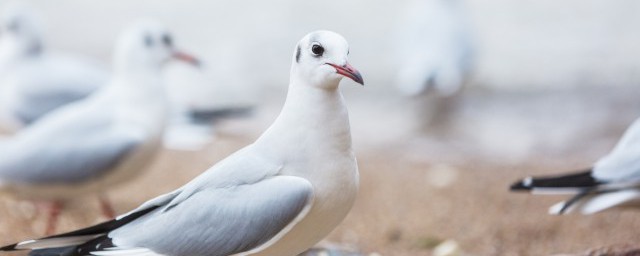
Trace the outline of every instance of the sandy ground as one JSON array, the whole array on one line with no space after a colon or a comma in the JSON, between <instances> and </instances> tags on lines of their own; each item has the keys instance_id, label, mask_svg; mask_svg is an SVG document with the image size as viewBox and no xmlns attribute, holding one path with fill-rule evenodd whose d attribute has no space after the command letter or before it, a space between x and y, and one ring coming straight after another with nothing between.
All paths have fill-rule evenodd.
<instances>
[{"instance_id":1,"label":"sandy ground","mask_svg":"<svg viewBox=\"0 0 640 256\"><path fill-rule=\"evenodd\" d=\"M638 243L640 220L634 210L613 210L591 216L550 216L546 214L547 207L564 198L554 196L540 197L509 193L507 188L513 181L530 174L546 174L588 167L599 156L607 152L625 127L634 118L632 109L638 109L637 93L609 94L594 100L587 95L603 95L599 89L588 93L573 103L565 99L576 98L562 93L519 96L510 94L490 94L480 91L474 91L465 96L459 109L455 111L453 134L440 135L413 133L409 136L398 136L380 141L363 137L365 127L373 127L356 116L363 107L358 102L352 103L352 123L361 176L361 187L358 199L353 209L346 219L327 239L332 242L353 246L366 253L378 252L382 255L431 255L433 247L445 240L453 240L459 243L463 251L471 255L545 255L565 253L577 253L603 246ZM109 193L118 213L124 213L146 200L181 186L212 164L252 141L277 112L279 104L274 104L253 120L222 123L216 140L200 152L164 151L150 167L146 175ZM626 107L600 115L595 115L578 124L591 124L592 130L580 125L574 125L561 135L566 141L576 142L567 136L582 130L582 144L560 147L539 147L558 138L544 125L535 129L539 134L534 144L528 143L525 151L494 136L494 148L477 142L485 140L467 135L481 126L482 113L491 113L505 122L513 119L515 123L526 122L509 116L513 112L547 124L543 116L549 116L554 107L540 103L544 98L546 102L565 102L561 109L571 109L572 103L590 113L609 104ZM0 245L40 236L44 229L44 216L36 214L31 204L3 197L0 201ZM59 231L67 231L104 220L100 217L97 201L91 197L83 197L71 203L67 211L62 214ZM399 114L398 110L391 108L381 118ZM461 128L460 122L473 125L472 130ZM503 128L503 133L519 134L511 129ZM563 115L562 110L555 110L560 119ZM608 118L606 122L598 122L599 117ZM522 140L525 136L506 140ZM479 119L472 122L474 116Z\"/></svg>"}]
</instances>

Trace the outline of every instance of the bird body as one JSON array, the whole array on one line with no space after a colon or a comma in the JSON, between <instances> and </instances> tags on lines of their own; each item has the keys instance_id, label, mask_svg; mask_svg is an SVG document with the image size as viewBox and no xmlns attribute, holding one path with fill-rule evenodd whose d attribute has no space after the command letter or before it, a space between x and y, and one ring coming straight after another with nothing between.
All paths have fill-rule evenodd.
<instances>
[{"instance_id":1,"label":"bird body","mask_svg":"<svg viewBox=\"0 0 640 256\"><path fill-rule=\"evenodd\" d=\"M295 176L310 181L314 189L314 201L308 214L275 244L256 255L286 255L286 251L291 251L290 247L298 244L311 246L324 237L344 218L353 205L357 193L359 180L356 159L351 147L351 139L348 115L341 95L338 90L330 91L303 86L299 88L292 84L283 111L272 127L265 132L258 140L254 146L259 147L269 146L258 150L262 152L270 152L275 161L288 164L282 169L282 175ZM319 127L333 127L330 129L324 129ZM295 127L293 131L290 127ZM281 156L290 156L285 158Z\"/></svg>"},{"instance_id":2,"label":"bird body","mask_svg":"<svg viewBox=\"0 0 640 256\"><path fill-rule=\"evenodd\" d=\"M114 186L129 180L143 171L160 149L167 113L167 101L161 77L161 69L167 61L173 58L180 58L195 64L195 59L174 49L170 36L163 26L151 21L137 23L125 31L118 41L114 62L114 74L110 83L88 97L62 107L12 137L0 141L0 190L26 199L51 201L50 218L47 233L52 233L55 228L55 221L64 201L88 194L99 194L105 215L113 219L113 210L105 199L100 194Z\"/></svg>"},{"instance_id":3,"label":"bird body","mask_svg":"<svg viewBox=\"0 0 640 256\"><path fill-rule=\"evenodd\" d=\"M139 88L146 85L115 78L112 84L107 86L86 99L63 107L44 118L37 124L11 138L3 141L6 158L0 161L0 181L6 180L0 190L26 199L72 199L78 195L94 193L128 180L140 172L131 170L141 170L159 148L164 127L166 107L163 95L148 95L148 88ZM25 171L16 170L24 165ZM51 169L54 165L59 168ZM147 86L156 86L152 83Z\"/></svg>"},{"instance_id":4,"label":"bird body","mask_svg":"<svg viewBox=\"0 0 640 256\"><path fill-rule=\"evenodd\" d=\"M358 168L352 148L348 114L338 87L341 77L346 76L359 83L363 83L360 73L347 63L348 45L340 35L327 31L316 31L306 36L298 43L292 66L288 96L280 114L274 122L256 141L219 162L179 189L146 202L136 209L111 221L74 232L6 246L0 250L35 249L32 255L47 255L51 253L69 255L268 255L278 256L297 255L317 243L337 226L351 209L358 191Z\"/></svg>"}]
</instances>

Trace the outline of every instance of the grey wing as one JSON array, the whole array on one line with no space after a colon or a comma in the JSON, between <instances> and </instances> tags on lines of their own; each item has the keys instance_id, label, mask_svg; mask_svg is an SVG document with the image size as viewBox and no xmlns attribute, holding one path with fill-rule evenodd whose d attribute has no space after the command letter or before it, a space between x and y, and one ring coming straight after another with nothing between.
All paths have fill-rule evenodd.
<instances>
[{"instance_id":1,"label":"grey wing","mask_svg":"<svg viewBox=\"0 0 640 256\"><path fill-rule=\"evenodd\" d=\"M83 129L71 130L64 134L48 134L51 136L37 136L33 138L12 141L0 148L2 158L0 158L0 179L6 182L34 184L50 184L61 183L65 184L85 181L100 176L118 164L127 154L144 141L143 137L118 129L98 126L91 129Z\"/></svg>"},{"instance_id":2,"label":"grey wing","mask_svg":"<svg viewBox=\"0 0 640 256\"><path fill-rule=\"evenodd\" d=\"M121 249L145 248L160 254L173 255L230 255L249 251L258 247L277 237L280 232L286 232L287 228L305 215L312 203L313 187L306 179L288 176L276 176L255 183L232 187L200 190L169 209L165 211L159 209L108 234L114 245Z\"/></svg>"},{"instance_id":3,"label":"grey wing","mask_svg":"<svg viewBox=\"0 0 640 256\"><path fill-rule=\"evenodd\" d=\"M81 99L87 96L87 94L59 91L61 92L56 92L47 94L43 93L32 95L23 95L23 99L14 107L14 115L26 124L31 124L48 113L62 106Z\"/></svg>"},{"instance_id":4,"label":"grey wing","mask_svg":"<svg viewBox=\"0 0 640 256\"><path fill-rule=\"evenodd\" d=\"M86 97L108 82L109 76L106 71L96 66L92 63L81 59L71 58L64 56L46 58L37 63L18 70L16 76L15 86L19 93L19 99L14 107L15 114L26 123L31 123L51 112L53 110Z\"/></svg>"}]
</instances>

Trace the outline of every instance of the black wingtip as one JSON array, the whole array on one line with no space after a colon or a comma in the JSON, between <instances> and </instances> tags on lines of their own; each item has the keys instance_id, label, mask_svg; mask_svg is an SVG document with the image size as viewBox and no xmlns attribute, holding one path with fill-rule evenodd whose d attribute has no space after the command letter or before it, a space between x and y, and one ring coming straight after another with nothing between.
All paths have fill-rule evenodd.
<instances>
[{"instance_id":1,"label":"black wingtip","mask_svg":"<svg viewBox=\"0 0 640 256\"><path fill-rule=\"evenodd\" d=\"M510 191L528 191L539 188L541 189L548 188L590 188L603 184L592 177L592 173L591 169L586 171L576 172L559 176L552 176L535 178L529 177L515 183L510 186Z\"/></svg>"},{"instance_id":2,"label":"black wingtip","mask_svg":"<svg viewBox=\"0 0 640 256\"><path fill-rule=\"evenodd\" d=\"M82 229L76 230L71 232L45 237L41 239L59 238L63 237L80 236L105 234L112 230L119 228L144 215L160 207L156 205L136 212L131 213L119 219L115 219ZM45 248L34 250L28 255L42 256L59 255L78 255L74 254L75 248L83 249L88 247L80 245L78 246L73 246L53 248ZM84 243L94 249L113 245L109 237L107 236L98 236L94 239L86 243ZM9 251L28 250L26 249L17 249L18 243L0 247L0 252L5 251Z\"/></svg>"},{"instance_id":3,"label":"black wingtip","mask_svg":"<svg viewBox=\"0 0 640 256\"><path fill-rule=\"evenodd\" d=\"M13 251L17 250L16 248L17 244L10 244L12 245L3 246L5 247L0 247L0 251Z\"/></svg>"},{"instance_id":4,"label":"black wingtip","mask_svg":"<svg viewBox=\"0 0 640 256\"><path fill-rule=\"evenodd\" d=\"M528 181L532 179L530 177L514 183L510 186L510 191L520 192L529 191L533 188L531 186Z\"/></svg>"},{"instance_id":5,"label":"black wingtip","mask_svg":"<svg viewBox=\"0 0 640 256\"><path fill-rule=\"evenodd\" d=\"M253 112L254 108L253 106L242 106L240 107L231 107L215 109L205 110L190 110L188 113L190 120L195 123L201 124L205 124L214 123L223 119L241 118L250 116Z\"/></svg>"}]
</instances>

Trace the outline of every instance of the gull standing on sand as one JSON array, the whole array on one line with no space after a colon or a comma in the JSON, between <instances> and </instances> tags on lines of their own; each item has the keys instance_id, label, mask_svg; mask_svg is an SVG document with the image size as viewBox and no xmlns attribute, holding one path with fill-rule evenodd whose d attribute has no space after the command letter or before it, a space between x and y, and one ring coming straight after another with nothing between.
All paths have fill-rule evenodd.
<instances>
[{"instance_id":1,"label":"gull standing on sand","mask_svg":"<svg viewBox=\"0 0 640 256\"><path fill-rule=\"evenodd\" d=\"M556 176L535 178L529 177L510 186L512 191L528 191L534 194L567 194L574 195L569 200L556 204L549 209L549 214L563 214L573 212L579 212L583 214L593 214L617 206L640 206L640 119L638 119L628 129L622 138L610 153L596 162L594 166L589 170Z\"/></svg>"},{"instance_id":2,"label":"gull standing on sand","mask_svg":"<svg viewBox=\"0 0 640 256\"><path fill-rule=\"evenodd\" d=\"M42 35L39 21L26 6L14 3L5 7L0 18L0 126L6 131L13 132L32 123L56 108L83 98L87 96L108 82L109 74L97 64L86 59L65 55L51 53L47 48Z\"/></svg>"},{"instance_id":3,"label":"gull standing on sand","mask_svg":"<svg viewBox=\"0 0 640 256\"><path fill-rule=\"evenodd\" d=\"M292 256L301 253L321 240L341 222L353 205L358 188L358 168L352 148L348 114L338 87L340 80L345 76L363 85L362 75L346 61L350 48L342 36L330 31L316 31L305 36L296 46L293 57L287 98L279 117L254 143L234 153L179 189L146 202L136 209L109 222L69 233L7 246L0 250L34 249L31 255L53 255L64 252L70 255L257 255Z\"/></svg>"},{"instance_id":4,"label":"gull standing on sand","mask_svg":"<svg viewBox=\"0 0 640 256\"><path fill-rule=\"evenodd\" d=\"M456 120L454 118L460 104L463 87L469 79L473 66L474 49L466 13L464 9L466 0L409 0L397 28L397 35L394 39L397 72L395 79L395 84L401 93L410 99L406 102L411 105L411 114L416 126L416 132L444 137L449 136Z\"/></svg>"},{"instance_id":5,"label":"gull standing on sand","mask_svg":"<svg viewBox=\"0 0 640 256\"><path fill-rule=\"evenodd\" d=\"M436 94L444 97L453 95L460 90L471 71L473 58L473 52L472 41L466 15L464 11L464 0L411 0L408 5L398 30L396 45L399 69L396 79L396 84L403 93L410 96L414 96L432 91Z\"/></svg>"},{"instance_id":6,"label":"gull standing on sand","mask_svg":"<svg viewBox=\"0 0 640 256\"><path fill-rule=\"evenodd\" d=\"M197 65L195 58L178 51L174 48L171 35L164 27L154 22L148 21L136 24L124 32L116 47L114 62L114 75L111 82L87 98L60 108L33 125L0 142L0 192L8 192L21 198L50 202L47 229L47 234L54 231L58 213L63 206L64 201L104 191L139 174L143 167L150 162L161 144L167 110L166 97L161 77L161 69L168 60L176 57ZM113 210L101 194L103 213L113 218Z\"/></svg>"}]
</instances>

